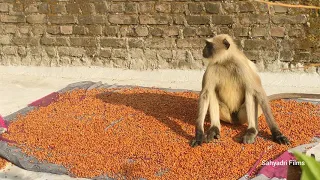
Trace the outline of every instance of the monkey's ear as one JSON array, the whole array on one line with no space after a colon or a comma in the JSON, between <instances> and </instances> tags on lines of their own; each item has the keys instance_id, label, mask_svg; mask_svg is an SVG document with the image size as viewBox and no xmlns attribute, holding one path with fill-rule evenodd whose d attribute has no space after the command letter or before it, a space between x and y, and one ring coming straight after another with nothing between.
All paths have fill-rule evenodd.
<instances>
[{"instance_id":1,"label":"monkey's ear","mask_svg":"<svg viewBox=\"0 0 320 180\"><path fill-rule=\"evenodd\" d=\"M225 44L226 49L229 49L230 45L230 44L225 38L223 41L224 46Z\"/></svg>"}]
</instances>

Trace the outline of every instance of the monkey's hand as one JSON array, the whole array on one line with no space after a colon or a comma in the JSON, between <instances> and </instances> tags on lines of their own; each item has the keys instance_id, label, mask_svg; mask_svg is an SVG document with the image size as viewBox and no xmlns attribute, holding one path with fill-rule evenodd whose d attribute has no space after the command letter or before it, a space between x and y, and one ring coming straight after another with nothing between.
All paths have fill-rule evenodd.
<instances>
[{"instance_id":1,"label":"monkey's hand","mask_svg":"<svg viewBox=\"0 0 320 180\"><path fill-rule=\"evenodd\" d=\"M246 144L251 144L255 142L256 134L257 136L258 132L255 128L251 128L247 129L247 130L244 136L243 137L243 143Z\"/></svg>"},{"instance_id":2,"label":"monkey's hand","mask_svg":"<svg viewBox=\"0 0 320 180\"><path fill-rule=\"evenodd\" d=\"M203 142L204 136L204 132L200 131L201 130L196 130L196 135L195 139L190 142L190 146L193 147L195 147L201 145Z\"/></svg>"},{"instance_id":3,"label":"monkey's hand","mask_svg":"<svg viewBox=\"0 0 320 180\"><path fill-rule=\"evenodd\" d=\"M288 145L290 144L290 142L287 137L285 137L280 131L276 131L272 133L272 137L273 141L278 142L276 143Z\"/></svg>"},{"instance_id":4,"label":"monkey's hand","mask_svg":"<svg viewBox=\"0 0 320 180\"><path fill-rule=\"evenodd\" d=\"M206 142L208 143L214 140L215 139L219 139L220 137L220 132L218 128L219 127L213 126L208 130L207 135Z\"/></svg>"}]
</instances>

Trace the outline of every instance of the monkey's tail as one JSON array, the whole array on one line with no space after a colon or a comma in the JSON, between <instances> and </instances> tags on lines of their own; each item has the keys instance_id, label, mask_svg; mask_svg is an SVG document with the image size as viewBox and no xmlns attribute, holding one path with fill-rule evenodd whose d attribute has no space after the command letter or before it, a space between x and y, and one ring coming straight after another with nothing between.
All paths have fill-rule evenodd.
<instances>
[{"instance_id":1,"label":"monkey's tail","mask_svg":"<svg viewBox=\"0 0 320 180\"><path fill-rule=\"evenodd\" d=\"M311 94L305 93L307 94L303 93L278 93L280 94L275 94L268 96L269 101L271 101L281 99L296 99L300 98L313 99L320 99L320 94Z\"/></svg>"}]
</instances>

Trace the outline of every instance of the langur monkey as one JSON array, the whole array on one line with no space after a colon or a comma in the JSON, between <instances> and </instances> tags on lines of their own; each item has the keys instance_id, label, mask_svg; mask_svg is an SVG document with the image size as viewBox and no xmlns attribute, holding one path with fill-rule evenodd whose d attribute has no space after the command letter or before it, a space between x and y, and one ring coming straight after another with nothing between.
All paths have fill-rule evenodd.
<instances>
[{"instance_id":1,"label":"langur monkey","mask_svg":"<svg viewBox=\"0 0 320 180\"><path fill-rule=\"evenodd\" d=\"M194 147L200 145L204 142L209 142L220 137L220 120L230 123L237 123L241 124L248 123L248 127L243 137L243 143L247 144L254 143L256 137L258 133L258 118L262 110L272 134L272 140L280 144L288 144L291 142L280 131L278 126L273 117L268 98L262 86L261 81L254 63L247 58L242 51L239 50L231 37L225 34L221 34L206 40L206 45L203 50L203 57L208 59L209 62L203 77L202 84L202 89L200 93L198 109L198 116L196 120L195 131L195 139L191 141L191 146ZM293 97L303 97L303 94L284 93L271 97L277 99ZM204 132L204 122L208 109L211 121L211 125L205 136ZM320 98L320 94L305 94L304 98Z\"/></svg>"}]
</instances>

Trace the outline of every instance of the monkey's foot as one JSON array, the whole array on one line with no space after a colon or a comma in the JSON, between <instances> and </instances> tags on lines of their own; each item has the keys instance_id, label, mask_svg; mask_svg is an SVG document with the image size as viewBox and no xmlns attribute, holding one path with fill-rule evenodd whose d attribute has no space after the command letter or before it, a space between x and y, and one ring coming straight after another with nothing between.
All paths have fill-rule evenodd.
<instances>
[{"instance_id":1,"label":"monkey's foot","mask_svg":"<svg viewBox=\"0 0 320 180\"><path fill-rule=\"evenodd\" d=\"M244 136L243 137L243 143L246 144L251 144L255 142L255 138L257 134L257 130L254 128L251 128L247 129L247 130Z\"/></svg>"},{"instance_id":2,"label":"monkey's foot","mask_svg":"<svg viewBox=\"0 0 320 180\"><path fill-rule=\"evenodd\" d=\"M273 141L278 142L276 143L282 144L289 145L290 143L289 139L283 135L280 131L275 131L272 133L272 137Z\"/></svg>"},{"instance_id":3,"label":"monkey's foot","mask_svg":"<svg viewBox=\"0 0 320 180\"><path fill-rule=\"evenodd\" d=\"M213 126L208 130L207 135L206 142L208 143L215 139L219 139L220 137L220 132L218 127L214 126Z\"/></svg>"},{"instance_id":4,"label":"monkey's foot","mask_svg":"<svg viewBox=\"0 0 320 180\"><path fill-rule=\"evenodd\" d=\"M201 145L203 141L198 141L195 139L190 142L190 146L193 147L200 146Z\"/></svg>"},{"instance_id":5,"label":"monkey's foot","mask_svg":"<svg viewBox=\"0 0 320 180\"><path fill-rule=\"evenodd\" d=\"M202 131L198 130L196 130L196 135L195 139L190 142L190 146L193 147L195 147L201 145L203 142L204 137L204 133Z\"/></svg>"}]
</instances>

